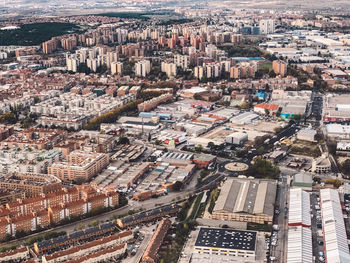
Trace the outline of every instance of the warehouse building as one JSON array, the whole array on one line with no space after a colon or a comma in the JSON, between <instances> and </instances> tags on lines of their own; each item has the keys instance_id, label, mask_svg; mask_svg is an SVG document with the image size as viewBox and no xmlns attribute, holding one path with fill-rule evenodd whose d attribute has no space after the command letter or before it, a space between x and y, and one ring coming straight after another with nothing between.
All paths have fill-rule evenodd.
<instances>
[{"instance_id":1,"label":"warehouse building","mask_svg":"<svg viewBox=\"0 0 350 263\"><path fill-rule=\"evenodd\" d=\"M326 124L325 126L326 134L327 132L327 137L335 139L346 139L350 138L350 126L348 125L333 123L329 124Z\"/></svg>"},{"instance_id":2,"label":"warehouse building","mask_svg":"<svg viewBox=\"0 0 350 263\"><path fill-rule=\"evenodd\" d=\"M290 191L289 206L289 212L288 225L291 226L298 226L309 227L311 226L310 207L310 194L305 191L301 189L291 189Z\"/></svg>"},{"instance_id":3,"label":"warehouse building","mask_svg":"<svg viewBox=\"0 0 350 263\"><path fill-rule=\"evenodd\" d=\"M312 246L311 218L310 213L310 194L305 191L301 189L290 189L289 203L288 234L287 261L287 263L313 263Z\"/></svg>"},{"instance_id":4,"label":"warehouse building","mask_svg":"<svg viewBox=\"0 0 350 263\"><path fill-rule=\"evenodd\" d=\"M245 261L255 260L256 254L255 254L257 238L257 233L253 231L246 231L223 228L213 228L201 227L198 234L194 247L195 252L199 254L227 256L227 262L233 261L237 258L241 258Z\"/></svg>"},{"instance_id":5,"label":"warehouse building","mask_svg":"<svg viewBox=\"0 0 350 263\"><path fill-rule=\"evenodd\" d=\"M258 119L259 117L260 116L254 113L249 112L245 112L232 118L231 121L234 124L238 124L243 125L252 123L253 121Z\"/></svg>"},{"instance_id":6,"label":"warehouse building","mask_svg":"<svg viewBox=\"0 0 350 263\"><path fill-rule=\"evenodd\" d=\"M175 166L186 166L189 164L191 164L194 157L194 155L192 154L183 153L171 152L165 152L161 157L157 158L157 163L158 165L162 163L168 163Z\"/></svg>"},{"instance_id":7,"label":"warehouse building","mask_svg":"<svg viewBox=\"0 0 350 263\"><path fill-rule=\"evenodd\" d=\"M348 244L345 226L343 218L343 214L338 191L331 189L321 189L320 191L322 222L324 238L326 262L339 263L345 263L350 262L350 257Z\"/></svg>"},{"instance_id":8,"label":"warehouse building","mask_svg":"<svg viewBox=\"0 0 350 263\"><path fill-rule=\"evenodd\" d=\"M213 219L227 220L245 222L252 222L262 224L266 223L271 224L273 219L277 185L275 181L254 179L246 179L228 178L222 186L221 191L213 211L212 216Z\"/></svg>"},{"instance_id":9,"label":"warehouse building","mask_svg":"<svg viewBox=\"0 0 350 263\"><path fill-rule=\"evenodd\" d=\"M287 259L287 263L313 263L312 246L312 233L310 228L306 228L302 226L292 226L294 227L289 227L288 232L288 236Z\"/></svg>"},{"instance_id":10,"label":"warehouse building","mask_svg":"<svg viewBox=\"0 0 350 263\"><path fill-rule=\"evenodd\" d=\"M247 140L248 142L248 135L246 133L240 132L235 132L226 137L225 142L230 144L237 145L243 145Z\"/></svg>"},{"instance_id":11,"label":"warehouse building","mask_svg":"<svg viewBox=\"0 0 350 263\"><path fill-rule=\"evenodd\" d=\"M293 178L292 185L291 183L292 188L299 188L304 190L311 191L312 189L313 181L312 174L308 173L304 173L302 172L294 175Z\"/></svg>"},{"instance_id":12,"label":"warehouse building","mask_svg":"<svg viewBox=\"0 0 350 263\"><path fill-rule=\"evenodd\" d=\"M316 138L317 132L316 130L308 128L304 129L301 129L297 134L297 139L301 140L306 141L314 142Z\"/></svg>"}]
</instances>

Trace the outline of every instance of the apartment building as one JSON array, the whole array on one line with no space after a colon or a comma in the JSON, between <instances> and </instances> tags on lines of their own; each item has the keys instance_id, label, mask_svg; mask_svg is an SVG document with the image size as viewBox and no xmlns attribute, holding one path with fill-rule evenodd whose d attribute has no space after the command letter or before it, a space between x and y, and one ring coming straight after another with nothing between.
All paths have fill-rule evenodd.
<instances>
[{"instance_id":1,"label":"apartment building","mask_svg":"<svg viewBox=\"0 0 350 263\"><path fill-rule=\"evenodd\" d=\"M163 103L172 101L173 99L173 95L171 94L163 94L163 95L153 98L138 105L138 108L139 112L151 111L151 110L155 108L159 105Z\"/></svg>"},{"instance_id":2,"label":"apartment building","mask_svg":"<svg viewBox=\"0 0 350 263\"><path fill-rule=\"evenodd\" d=\"M285 62L280 60L274 60L272 64L274 72L278 75L282 76L282 78L283 76L284 78L287 73L287 71L288 63Z\"/></svg>"},{"instance_id":3,"label":"apartment building","mask_svg":"<svg viewBox=\"0 0 350 263\"><path fill-rule=\"evenodd\" d=\"M25 149L29 148L42 150L43 149L50 149L56 144L66 138L67 134L67 131L62 130L30 128L31 129L26 129L17 133L12 135L4 140L0 142L1 147L8 148L16 148Z\"/></svg>"},{"instance_id":4,"label":"apartment building","mask_svg":"<svg viewBox=\"0 0 350 263\"><path fill-rule=\"evenodd\" d=\"M74 216L79 216L90 212L100 208L116 207L119 203L119 196L117 192L109 191L100 192L90 186L80 186L53 192L48 194L30 198L17 200L17 201L6 204L6 208L2 208L0 211L0 238L3 238L7 234L15 236L18 231L22 231L29 232L37 230L39 226L43 228L48 227L54 223L60 223L63 219L68 219Z\"/></svg>"},{"instance_id":5,"label":"apartment building","mask_svg":"<svg viewBox=\"0 0 350 263\"><path fill-rule=\"evenodd\" d=\"M112 62L111 65L111 73L114 75L122 75L123 71L123 63L121 62Z\"/></svg>"},{"instance_id":6,"label":"apartment building","mask_svg":"<svg viewBox=\"0 0 350 263\"><path fill-rule=\"evenodd\" d=\"M90 153L79 151L74 151L67 156L67 162L57 162L48 167L48 173L55 176L59 178L63 181L70 182L74 181L76 182L87 181L96 175L108 166L109 162L109 155L101 153Z\"/></svg>"},{"instance_id":7,"label":"apartment building","mask_svg":"<svg viewBox=\"0 0 350 263\"><path fill-rule=\"evenodd\" d=\"M14 128L13 126L9 126L5 125L7 126L0 126L0 141L1 141L7 138L13 134L14 132Z\"/></svg>"},{"instance_id":8,"label":"apartment building","mask_svg":"<svg viewBox=\"0 0 350 263\"><path fill-rule=\"evenodd\" d=\"M59 191L62 187L61 180L53 176L44 174L19 173L12 173L8 174L0 174L0 190L14 190L18 189L25 193L26 198L37 196L41 194L46 194L52 192Z\"/></svg>"},{"instance_id":9,"label":"apartment building","mask_svg":"<svg viewBox=\"0 0 350 263\"><path fill-rule=\"evenodd\" d=\"M148 263L150 263L157 262L158 258L158 251L165 237L167 232L171 226L172 225L171 221L167 218L163 218L159 225L158 226L151 239L147 246L142 258L141 262Z\"/></svg>"},{"instance_id":10,"label":"apartment building","mask_svg":"<svg viewBox=\"0 0 350 263\"><path fill-rule=\"evenodd\" d=\"M56 51L58 47L58 41L54 38L52 39L47 41L43 43L42 44L42 49L44 54L50 54Z\"/></svg>"},{"instance_id":11,"label":"apartment building","mask_svg":"<svg viewBox=\"0 0 350 263\"><path fill-rule=\"evenodd\" d=\"M230 78L233 79L249 78L253 78L255 75L256 70L256 66L252 65L247 65L244 64L236 66L230 68Z\"/></svg>"},{"instance_id":12,"label":"apartment building","mask_svg":"<svg viewBox=\"0 0 350 263\"><path fill-rule=\"evenodd\" d=\"M151 69L151 62L148 60L143 60L141 61L136 63L135 66L135 72L136 76L142 77L146 77L146 75L148 75Z\"/></svg>"},{"instance_id":13,"label":"apartment building","mask_svg":"<svg viewBox=\"0 0 350 263\"><path fill-rule=\"evenodd\" d=\"M172 77L176 76L177 72L177 67L175 63L171 63L163 62L161 64L161 71L165 73L166 73L167 77Z\"/></svg>"}]
</instances>

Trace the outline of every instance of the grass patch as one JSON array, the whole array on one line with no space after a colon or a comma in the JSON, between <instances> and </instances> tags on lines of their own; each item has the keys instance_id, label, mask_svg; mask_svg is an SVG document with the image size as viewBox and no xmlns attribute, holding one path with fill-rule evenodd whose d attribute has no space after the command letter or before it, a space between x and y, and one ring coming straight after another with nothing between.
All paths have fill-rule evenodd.
<instances>
[{"instance_id":1,"label":"grass patch","mask_svg":"<svg viewBox=\"0 0 350 263\"><path fill-rule=\"evenodd\" d=\"M271 232L272 230L272 225L266 224L260 224L252 222L248 222L247 225L247 230L256 231L267 232Z\"/></svg>"},{"instance_id":2,"label":"grass patch","mask_svg":"<svg viewBox=\"0 0 350 263\"><path fill-rule=\"evenodd\" d=\"M231 46L219 46L220 49L222 49L227 52L229 57L260 57L264 54L257 46L242 44L237 44L239 45Z\"/></svg>"},{"instance_id":3,"label":"grass patch","mask_svg":"<svg viewBox=\"0 0 350 263\"><path fill-rule=\"evenodd\" d=\"M216 201L218 198L220 192L218 188L217 188L213 190L210 197L210 202L208 210L208 211L211 215L215 206Z\"/></svg>"},{"instance_id":4,"label":"grass patch","mask_svg":"<svg viewBox=\"0 0 350 263\"><path fill-rule=\"evenodd\" d=\"M17 248L17 244L11 244L13 245L8 245L0 247L0 253L3 253L8 251L13 250Z\"/></svg>"},{"instance_id":5,"label":"grass patch","mask_svg":"<svg viewBox=\"0 0 350 263\"><path fill-rule=\"evenodd\" d=\"M186 219L195 219L197 217L198 213L197 213L204 193L202 191L202 193L198 195L196 199L192 210L190 216Z\"/></svg>"},{"instance_id":6,"label":"grass patch","mask_svg":"<svg viewBox=\"0 0 350 263\"><path fill-rule=\"evenodd\" d=\"M266 69L270 71L272 68L272 62L262 62L264 63L259 63L258 65L258 69L261 70L265 70L263 69L267 70Z\"/></svg>"}]
</instances>

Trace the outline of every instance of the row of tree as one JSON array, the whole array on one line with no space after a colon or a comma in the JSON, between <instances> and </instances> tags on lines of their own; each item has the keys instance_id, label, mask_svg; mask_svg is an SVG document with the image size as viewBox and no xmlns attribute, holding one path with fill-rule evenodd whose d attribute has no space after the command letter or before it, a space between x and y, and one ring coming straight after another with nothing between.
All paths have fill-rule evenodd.
<instances>
[{"instance_id":1,"label":"row of tree","mask_svg":"<svg viewBox=\"0 0 350 263\"><path fill-rule=\"evenodd\" d=\"M103 123L114 123L123 113L130 112L137 110L137 108L138 104L142 103L142 102L143 101L140 99L133 101L126 104L120 107L113 109L113 110L99 116L94 117L96 118L91 119L87 125L85 125L84 129L91 130L97 130L100 128L100 124Z\"/></svg>"}]
</instances>

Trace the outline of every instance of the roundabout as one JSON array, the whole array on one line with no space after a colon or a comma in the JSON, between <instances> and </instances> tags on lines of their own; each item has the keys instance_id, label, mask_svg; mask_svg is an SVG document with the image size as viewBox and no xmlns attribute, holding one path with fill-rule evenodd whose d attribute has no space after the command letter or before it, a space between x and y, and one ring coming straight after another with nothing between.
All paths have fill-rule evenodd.
<instances>
[{"instance_id":1,"label":"roundabout","mask_svg":"<svg viewBox=\"0 0 350 263\"><path fill-rule=\"evenodd\" d=\"M242 172L246 171L249 167L247 164L239 162L232 162L225 164L224 168L228 171L233 172Z\"/></svg>"}]
</instances>

